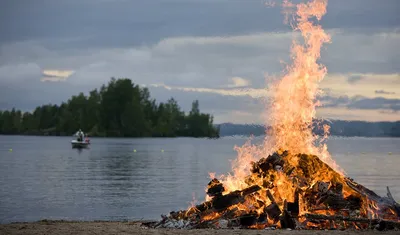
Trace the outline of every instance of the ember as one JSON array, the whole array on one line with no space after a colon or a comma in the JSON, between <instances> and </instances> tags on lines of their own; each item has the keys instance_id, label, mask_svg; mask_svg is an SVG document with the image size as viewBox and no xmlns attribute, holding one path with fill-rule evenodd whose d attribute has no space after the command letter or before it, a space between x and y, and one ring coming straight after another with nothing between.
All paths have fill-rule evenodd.
<instances>
[{"instance_id":1,"label":"ember","mask_svg":"<svg viewBox=\"0 0 400 235\"><path fill-rule=\"evenodd\" d=\"M182 211L172 212L167 216L162 216L162 221L146 225L156 228L235 228L268 229L282 228L291 229L369 229L374 228L379 230L400 229L400 205L396 202L387 187L387 197L382 197L347 177L331 158L324 143L315 144L318 137L312 134L312 123L316 112L315 107L319 105L316 99L318 92L318 84L326 74L326 68L316 63L320 56L320 50L323 43L329 42L330 38L319 25L314 25L312 19L319 20L326 12L327 0L314 0L296 5L284 0L285 13L290 8L296 7L296 24L295 29L301 32L305 45L293 44L293 65L288 68L288 73L272 87L271 106L268 110L269 122L272 127L272 133L261 146L246 145L237 149L239 156L233 164L233 174L212 179L206 190L207 194L205 202ZM330 127L324 125L324 130L327 135Z\"/></svg>"}]
</instances>

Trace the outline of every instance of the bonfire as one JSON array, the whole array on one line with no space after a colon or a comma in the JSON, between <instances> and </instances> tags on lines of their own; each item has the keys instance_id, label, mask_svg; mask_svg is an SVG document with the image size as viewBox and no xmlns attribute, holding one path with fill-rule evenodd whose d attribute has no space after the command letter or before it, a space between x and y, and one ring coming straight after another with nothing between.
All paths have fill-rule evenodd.
<instances>
[{"instance_id":1,"label":"bonfire","mask_svg":"<svg viewBox=\"0 0 400 235\"><path fill-rule=\"evenodd\" d=\"M400 206L393 198L388 187L386 197L382 197L347 177L345 173L333 160L324 141L329 133L329 126L322 126L326 136L321 138L313 134L312 127L316 112L316 107L320 105L317 98L321 92L318 87L319 83L326 75L327 69L318 62L322 45L331 41L329 35L316 23L326 14L327 0L312 0L307 3L294 4L284 0L283 9L288 19L293 19L292 25L295 32L300 33L304 43L294 41L292 49L293 62L282 78L273 83L269 91L271 101L267 106L268 116L267 122L273 131L265 139L262 145L255 146L248 143L238 149L238 158L233 163L232 173L217 177L213 174L212 179L206 188L206 197L205 202L190 207L186 210L172 212L168 215L163 215L161 221L145 224L154 228L238 228L271 229L279 228L288 229L367 229L374 228L381 230L400 228Z\"/></svg>"},{"instance_id":2,"label":"bonfire","mask_svg":"<svg viewBox=\"0 0 400 235\"><path fill-rule=\"evenodd\" d=\"M287 151L279 151L252 163L251 174L243 180L247 186L243 189L227 192L223 183L214 177L208 185L207 193L211 200L183 211L171 212L168 216L164 216L160 222L147 224L153 227L176 228L229 228L233 227L242 228L273 229L277 228L296 229L344 229L348 228L361 229L375 228L379 230L392 229L400 229L399 217L400 213L400 206L393 198L389 190L387 197L380 197L372 191L355 182L351 179L338 173L316 156L307 154L292 154ZM296 167L290 162L297 162Z\"/></svg>"}]
</instances>

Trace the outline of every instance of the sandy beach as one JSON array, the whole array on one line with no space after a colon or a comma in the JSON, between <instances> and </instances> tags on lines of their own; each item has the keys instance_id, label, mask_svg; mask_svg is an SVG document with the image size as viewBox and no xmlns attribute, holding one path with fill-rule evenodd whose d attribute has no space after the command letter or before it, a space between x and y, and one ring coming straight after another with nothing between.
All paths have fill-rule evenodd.
<instances>
[{"instance_id":1,"label":"sandy beach","mask_svg":"<svg viewBox=\"0 0 400 235\"><path fill-rule=\"evenodd\" d=\"M148 229L141 226L141 222L108 222L104 221L88 222L64 221L52 221L45 220L41 221L28 223L18 223L4 224L0 225L0 234L4 235L9 234L31 234L33 235L44 234L48 235L53 234L55 235L68 234L74 235L79 234L85 235L94 234L132 234L155 235L245 235L259 235L263 234L274 235L304 235L308 234L319 235L332 235L339 234L343 235L364 234L399 234L399 231L386 231L382 232L369 230L370 231L357 231L353 230L339 231L328 230L330 231L320 230L316 231L296 230L291 231L289 230L216 230L209 229L193 230L158 229Z\"/></svg>"}]
</instances>

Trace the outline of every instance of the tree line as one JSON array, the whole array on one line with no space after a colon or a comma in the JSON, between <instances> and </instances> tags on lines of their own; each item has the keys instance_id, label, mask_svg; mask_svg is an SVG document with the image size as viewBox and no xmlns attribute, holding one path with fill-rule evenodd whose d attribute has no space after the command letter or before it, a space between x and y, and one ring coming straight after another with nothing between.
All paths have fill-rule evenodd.
<instances>
[{"instance_id":1,"label":"tree line","mask_svg":"<svg viewBox=\"0 0 400 235\"><path fill-rule=\"evenodd\" d=\"M193 101L191 111L187 114L180 108L176 100L172 98L165 103L157 103L155 99L151 99L149 90L134 84L130 79L124 78L119 79L111 78L107 85L103 84L100 89L93 89L87 97L82 93L76 96L72 96L68 101L59 105L51 104L39 106L32 112L24 112L14 109L0 112L0 134L47 135L71 135L80 129L92 136L115 137L175 137L179 136L202 137L209 137L214 138L219 137L219 129L213 126L213 115L200 112L198 100Z\"/></svg>"},{"instance_id":2,"label":"tree line","mask_svg":"<svg viewBox=\"0 0 400 235\"><path fill-rule=\"evenodd\" d=\"M353 137L357 136L370 137L400 137L400 121L392 122L376 122L356 121L334 120L329 121L320 119L315 119L312 125L312 129L313 133L320 136L324 135L323 128L320 127L324 124L328 124L330 127L330 136L338 136ZM263 125L249 124L241 124L223 123L219 125L220 133L219 131L220 136L245 135L249 136L250 135L258 136L265 135L266 132L266 127ZM272 130L272 127L268 126L267 130Z\"/></svg>"}]
</instances>

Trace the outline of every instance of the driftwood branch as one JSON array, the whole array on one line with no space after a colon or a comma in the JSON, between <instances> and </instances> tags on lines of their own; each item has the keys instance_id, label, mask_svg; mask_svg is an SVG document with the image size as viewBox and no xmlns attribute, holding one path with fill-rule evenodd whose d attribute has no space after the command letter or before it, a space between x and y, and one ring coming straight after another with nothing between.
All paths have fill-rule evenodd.
<instances>
[{"instance_id":1,"label":"driftwood branch","mask_svg":"<svg viewBox=\"0 0 400 235\"><path fill-rule=\"evenodd\" d=\"M391 193L388 186L387 187L387 196L392 203L393 205L393 207L396 213L400 220L400 204L396 202Z\"/></svg>"}]
</instances>

